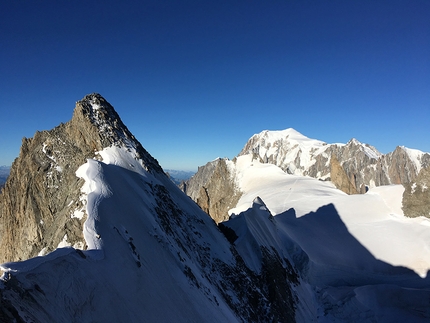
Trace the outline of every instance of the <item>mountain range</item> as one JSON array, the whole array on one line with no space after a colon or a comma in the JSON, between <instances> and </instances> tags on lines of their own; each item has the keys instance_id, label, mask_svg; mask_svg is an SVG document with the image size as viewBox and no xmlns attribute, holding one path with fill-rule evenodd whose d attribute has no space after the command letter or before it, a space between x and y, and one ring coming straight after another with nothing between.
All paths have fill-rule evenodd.
<instances>
[{"instance_id":1,"label":"mountain range","mask_svg":"<svg viewBox=\"0 0 430 323\"><path fill-rule=\"evenodd\" d=\"M270 141L273 134L265 131L265 144L251 138L243 150L234 160L218 159L202 167L182 188L187 192L199 192L196 202L181 191L126 127L112 106L100 94L90 94L77 102L71 120L51 130L38 132L31 138L25 138L0 197L0 251L2 275L0 281L0 321L11 322L373 322L427 322L430 318L430 247L430 219L419 215L413 218L404 216L406 190L423 203L420 213L426 206L428 170L426 153L415 154L421 162L396 173L386 157L372 148L354 141L336 147L307 139L290 128L281 135L289 139ZM380 179L366 182L368 169L354 182L344 157L351 153L348 159L363 159L353 167L375 163L387 172L388 186ZM281 151L294 156L294 161L279 156ZM344 187L356 188L356 192L344 193ZM216 209L224 219L213 217ZM277 141L278 153L271 153ZM364 186L365 194L349 194L360 192ZM346 177L350 182L341 186Z\"/></svg>"},{"instance_id":2,"label":"mountain range","mask_svg":"<svg viewBox=\"0 0 430 323\"><path fill-rule=\"evenodd\" d=\"M374 147L368 144L364 144L353 138L347 144L329 144L319 140L311 139L290 128L282 131L264 131L251 137L237 157L250 155L253 160L263 163L276 165L286 173L298 176L306 176L333 183L339 189L348 194L366 193L369 189L385 185L400 184L406 187L403 196L404 214L410 217L423 216L430 216L429 193L426 188L430 179L427 174L430 164L430 154L414 149L398 146L394 151L387 154L382 154ZM234 207L242 193L237 184L238 179L235 173L236 158L231 161L227 159L219 159L212 161L201 167L195 175L181 186L182 190L195 201L218 222L228 220L228 210ZM219 177L229 179L220 181ZM233 165L227 168L226 164ZM223 186L219 189L221 181ZM413 189L418 186L418 190Z\"/></svg>"},{"instance_id":3,"label":"mountain range","mask_svg":"<svg viewBox=\"0 0 430 323\"><path fill-rule=\"evenodd\" d=\"M173 182L178 185L182 182L187 180L192 177L195 173L195 171L183 171L179 170L165 169L166 174L170 177Z\"/></svg>"}]
</instances>

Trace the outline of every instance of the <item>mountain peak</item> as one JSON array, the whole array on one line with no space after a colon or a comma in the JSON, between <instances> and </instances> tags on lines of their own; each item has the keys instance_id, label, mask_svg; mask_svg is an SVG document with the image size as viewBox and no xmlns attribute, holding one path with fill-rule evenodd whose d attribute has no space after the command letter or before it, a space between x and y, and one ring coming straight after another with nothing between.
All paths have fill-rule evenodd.
<instances>
[{"instance_id":1,"label":"mountain peak","mask_svg":"<svg viewBox=\"0 0 430 323\"><path fill-rule=\"evenodd\" d=\"M92 93L76 103L72 119L50 130L36 132L33 138L24 138L19 156L12 165L10 175L0 196L0 227L8 227L14 224L14 230L7 230L0 235L0 249L5 250L0 256L0 262L19 260L38 255L43 255L66 243L83 249L85 243L81 228L86 215L81 196L82 180L77 180L76 170L88 160L97 159L108 164L112 155L124 157L115 165L141 174L147 172L161 178L165 175L160 165L142 146L126 127L113 107L100 94Z\"/></svg>"},{"instance_id":2,"label":"mountain peak","mask_svg":"<svg viewBox=\"0 0 430 323\"><path fill-rule=\"evenodd\" d=\"M91 94L76 104L72 120L48 131L37 132L33 138L24 139L20 155L13 164L11 175L0 197L0 263L28 259L27 261L0 265L0 271L4 272L0 280L0 321L8 320L40 322L77 321L172 322L204 321L213 322L231 322L294 321L295 314L293 289L284 281L290 271L279 266L273 271L271 264L271 254L262 254L261 276L244 265L244 261L209 217L168 179L159 166L127 129L111 105L99 95ZM275 274L284 282L281 293L272 293L271 286ZM119 300L124 306L108 306ZM223 160L218 160L222 168L228 167ZM166 293L173 285L175 293Z\"/></svg>"},{"instance_id":3,"label":"mountain peak","mask_svg":"<svg viewBox=\"0 0 430 323\"><path fill-rule=\"evenodd\" d=\"M348 146L358 146L360 150L364 152L369 158L378 159L383 155L374 147L368 144L365 144L359 141L355 138L353 138L345 145Z\"/></svg>"},{"instance_id":4,"label":"mountain peak","mask_svg":"<svg viewBox=\"0 0 430 323\"><path fill-rule=\"evenodd\" d=\"M355 138L351 138L348 142L347 145L361 145L362 143Z\"/></svg>"},{"instance_id":5,"label":"mountain peak","mask_svg":"<svg viewBox=\"0 0 430 323\"><path fill-rule=\"evenodd\" d=\"M113 107L98 93L94 93L85 96L83 99L77 102L74 111L73 117L71 121L74 127L81 128L75 124L80 123L89 128L95 126L102 142L99 148L103 148L113 143L117 144L124 143L125 139L134 139L134 138L123 123Z\"/></svg>"},{"instance_id":6,"label":"mountain peak","mask_svg":"<svg viewBox=\"0 0 430 323\"><path fill-rule=\"evenodd\" d=\"M154 170L157 172L163 172L161 167L158 163L142 146L125 125L114 108L104 97L97 93L93 93L87 95L81 100L76 103L72 120L70 122L69 131L78 136L77 140L83 140L85 144L93 148L94 152L101 151L106 148L111 146L122 147L133 154L135 160L141 159L146 170Z\"/></svg>"},{"instance_id":7,"label":"mountain peak","mask_svg":"<svg viewBox=\"0 0 430 323\"><path fill-rule=\"evenodd\" d=\"M77 102L75 110L78 109L81 113L89 118L94 124L98 125L103 124L110 123L114 125L120 121L119 117L115 110L100 94L96 93L92 93L87 95L81 100Z\"/></svg>"},{"instance_id":8,"label":"mountain peak","mask_svg":"<svg viewBox=\"0 0 430 323\"><path fill-rule=\"evenodd\" d=\"M255 137L261 138L261 137L265 138L269 138L269 140L274 141L280 140L283 139L287 139L290 141L302 142L315 141L314 139L309 138L293 128L286 128L288 129L280 130L265 130L253 136L252 138Z\"/></svg>"}]
</instances>

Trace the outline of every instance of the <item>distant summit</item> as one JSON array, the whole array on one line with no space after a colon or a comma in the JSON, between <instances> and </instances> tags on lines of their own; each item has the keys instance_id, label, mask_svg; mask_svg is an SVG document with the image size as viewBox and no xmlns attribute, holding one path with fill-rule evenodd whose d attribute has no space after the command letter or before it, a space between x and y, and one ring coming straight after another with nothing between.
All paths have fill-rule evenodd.
<instances>
[{"instance_id":1,"label":"distant summit","mask_svg":"<svg viewBox=\"0 0 430 323\"><path fill-rule=\"evenodd\" d=\"M279 167L289 174L314 177L323 180L331 180L339 188L349 194L358 193L364 193L370 188L383 185L396 184L406 184L414 181L422 167L430 166L430 154L398 146L395 151L385 155L381 153L374 147L368 144L364 144L353 138L346 144L330 144L317 140L308 138L291 128L283 131L264 131L251 137L238 156L251 154L261 162L273 164Z\"/></svg>"},{"instance_id":2,"label":"distant summit","mask_svg":"<svg viewBox=\"0 0 430 323\"><path fill-rule=\"evenodd\" d=\"M195 173L194 171L184 171L178 170L166 169L164 170L166 173L175 184L178 185L182 182L187 180L192 177Z\"/></svg>"},{"instance_id":3,"label":"distant summit","mask_svg":"<svg viewBox=\"0 0 430 323\"><path fill-rule=\"evenodd\" d=\"M430 216L430 202L419 208L411 208L415 197L409 195L419 193L412 188L416 180L426 175L418 176L422 170L429 168L430 164L430 154L400 146L390 153L382 154L374 147L368 144L364 144L354 138L345 144L335 143L331 144L318 140L309 138L292 128L279 131L270 131L266 130L252 136L237 157L251 155L253 160L263 163L276 165L288 174L300 176L307 176L326 181L330 181L339 189L348 194L366 193L369 189L383 185L400 184L406 187L405 195L410 202L406 204L404 209L405 215L413 217L421 215ZM235 158L232 166L227 167L223 164L231 164L228 159L210 162L205 166L199 167L197 174L183 185L184 191L217 221L227 220L228 216L227 212L238 199L241 194L240 189L226 189L226 185L230 188L235 188L235 180L233 172ZM424 190L424 195L430 193Z\"/></svg>"}]
</instances>

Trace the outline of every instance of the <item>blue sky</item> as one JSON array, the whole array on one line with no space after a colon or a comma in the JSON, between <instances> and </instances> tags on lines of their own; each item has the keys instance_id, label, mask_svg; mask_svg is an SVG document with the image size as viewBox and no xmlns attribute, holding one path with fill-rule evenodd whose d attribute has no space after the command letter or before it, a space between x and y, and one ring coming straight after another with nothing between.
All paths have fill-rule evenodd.
<instances>
[{"instance_id":1,"label":"blue sky","mask_svg":"<svg viewBox=\"0 0 430 323\"><path fill-rule=\"evenodd\" d=\"M129 129L149 152L167 169L196 170L198 166L218 157L234 158L253 134L265 130L280 130L292 127L309 137L329 142L345 142L354 137L386 153L401 145L430 152L430 1L292 1L115 1L76 0L70 1L3 1L0 7L0 165L8 165L18 156L22 137L32 137L36 130L47 130L71 119L75 102L88 93L99 92L114 106Z\"/></svg>"}]
</instances>

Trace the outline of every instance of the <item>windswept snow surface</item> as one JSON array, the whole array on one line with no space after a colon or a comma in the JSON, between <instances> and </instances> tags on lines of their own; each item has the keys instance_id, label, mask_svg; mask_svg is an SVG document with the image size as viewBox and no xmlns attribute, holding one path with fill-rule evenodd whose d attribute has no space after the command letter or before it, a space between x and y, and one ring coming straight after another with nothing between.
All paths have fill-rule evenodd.
<instances>
[{"instance_id":1,"label":"windswept snow surface","mask_svg":"<svg viewBox=\"0 0 430 323\"><path fill-rule=\"evenodd\" d=\"M427 274L430 267L430 221L426 218L405 218L401 208L403 189L401 185L382 186L360 195L348 195L338 190L330 183L306 177L288 175L276 166L269 164L262 164L246 155L237 158L235 173L243 194L236 208L230 210L231 218L226 224L235 230L239 237L234 244L249 266L258 271L260 258L249 250L251 244L265 245L270 244L286 257L292 258L295 267L299 269L302 279L302 289L299 304L306 305L304 310L297 310L298 321L339 322L399 322L425 322L430 320L430 278ZM264 201L264 207L272 214L276 229L261 224L262 220L255 222L249 212ZM306 285L315 292L310 295ZM313 305L317 314L312 311Z\"/></svg>"}]
</instances>

